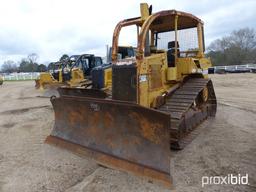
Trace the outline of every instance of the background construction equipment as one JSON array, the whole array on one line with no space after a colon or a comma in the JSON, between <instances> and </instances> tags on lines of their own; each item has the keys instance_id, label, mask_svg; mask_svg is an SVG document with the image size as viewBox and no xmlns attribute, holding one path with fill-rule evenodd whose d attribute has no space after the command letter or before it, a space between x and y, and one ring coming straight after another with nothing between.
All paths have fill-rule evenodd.
<instances>
[{"instance_id":1,"label":"background construction equipment","mask_svg":"<svg viewBox=\"0 0 256 192\"><path fill-rule=\"evenodd\" d=\"M91 78L91 72L93 68L98 67L103 65L101 57L98 57L91 54L84 54L82 55L73 55L70 57L59 62L55 62L51 63L50 67L49 72L45 72L40 74L39 78L35 80L36 84L35 87L38 89L43 90L43 96L50 97L54 95L58 96L57 88L62 86L75 87L89 87L92 85Z\"/></svg>"}]
</instances>

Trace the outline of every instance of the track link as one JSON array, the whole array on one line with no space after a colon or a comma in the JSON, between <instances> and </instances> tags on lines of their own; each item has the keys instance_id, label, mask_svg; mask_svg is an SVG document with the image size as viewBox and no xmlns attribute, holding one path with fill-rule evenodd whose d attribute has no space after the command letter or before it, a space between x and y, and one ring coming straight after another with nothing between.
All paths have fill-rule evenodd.
<instances>
[{"instance_id":1,"label":"track link","mask_svg":"<svg viewBox=\"0 0 256 192\"><path fill-rule=\"evenodd\" d=\"M203 78L190 78L179 88L171 95L166 99L166 103L157 109L163 112L171 114L170 142L171 148L177 150L182 149L195 138L196 135L198 135L198 131L194 130L203 120L210 116L215 116L216 110L216 98L211 80ZM208 92L208 97L206 101L202 101L202 97L203 91L207 87Z\"/></svg>"}]
</instances>

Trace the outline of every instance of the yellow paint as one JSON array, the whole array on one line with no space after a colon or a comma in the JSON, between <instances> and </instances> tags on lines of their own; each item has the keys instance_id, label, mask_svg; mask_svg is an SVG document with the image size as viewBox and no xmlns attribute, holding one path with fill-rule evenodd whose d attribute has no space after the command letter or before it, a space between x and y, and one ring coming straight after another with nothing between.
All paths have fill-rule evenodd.
<instances>
[{"instance_id":1,"label":"yellow paint","mask_svg":"<svg viewBox=\"0 0 256 192\"><path fill-rule=\"evenodd\" d=\"M139 76L146 76L146 81L141 82L139 79L139 104L148 107L154 107L156 97L163 94L165 92L170 88L170 86L167 82L166 73L168 67L167 62L167 55L165 51L164 53L154 54L148 57L145 57L144 61L140 64L141 68L140 66L141 72L140 70ZM158 69L156 70L159 74L154 73L154 69Z\"/></svg>"},{"instance_id":2,"label":"yellow paint","mask_svg":"<svg viewBox=\"0 0 256 192\"><path fill-rule=\"evenodd\" d=\"M146 76L146 81L142 82L139 81L139 86L138 90L139 92L139 96L138 100L140 105L147 107L155 107L156 101L155 103L157 97L162 95L170 89L176 83L180 82L187 76L194 73L200 73L200 71L207 70L211 65L211 61L207 58L200 58L194 57L196 58L189 57L181 58L177 58L177 62L176 67L172 67L168 68L167 59L167 52L163 52L165 53L151 54L151 56L145 57L143 61L138 61L140 68L139 76ZM153 73L154 69L158 69L159 76ZM207 78L207 74L203 77Z\"/></svg>"},{"instance_id":3,"label":"yellow paint","mask_svg":"<svg viewBox=\"0 0 256 192\"><path fill-rule=\"evenodd\" d=\"M59 81L55 80L51 74L47 72L43 72L41 73L40 74L40 75L37 81L38 81L39 86L38 88L40 89L44 89L44 85L47 84L53 84L58 82Z\"/></svg>"},{"instance_id":4,"label":"yellow paint","mask_svg":"<svg viewBox=\"0 0 256 192\"><path fill-rule=\"evenodd\" d=\"M169 81L173 81L177 80L177 67L168 67L167 70L167 80Z\"/></svg>"},{"instance_id":5,"label":"yellow paint","mask_svg":"<svg viewBox=\"0 0 256 192\"><path fill-rule=\"evenodd\" d=\"M198 42L199 50L197 56L197 57L202 58L200 57L204 57L203 42L202 31L202 27L201 23L198 23L197 28Z\"/></svg>"},{"instance_id":6,"label":"yellow paint","mask_svg":"<svg viewBox=\"0 0 256 192\"><path fill-rule=\"evenodd\" d=\"M110 89L112 86L112 69L110 68L108 68L104 70L104 87L108 89Z\"/></svg>"},{"instance_id":7,"label":"yellow paint","mask_svg":"<svg viewBox=\"0 0 256 192\"><path fill-rule=\"evenodd\" d=\"M37 80L36 80L39 85L39 89L44 89L44 85L54 85L54 86L58 84L62 85L64 83L61 71L59 74L59 81L55 79L54 78L51 74L52 73L46 72L42 72ZM64 82L68 85L72 87L74 87L79 86L81 82L85 80L85 78L82 70L77 68L73 68L71 72L71 77L70 81Z\"/></svg>"},{"instance_id":8,"label":"yellow paint","mask_svg":"<svg viewBox=\"0 0 256 192\"><path fill-rule=\"evenodd\" d=\"M72 77L68 83L71 87L75 87L77 86L85 79L83 71L80 69L76 68L72 70L71 73L71 77Z\"/></svg>"},{"instance_id":9,"label":"yellow paint","mask_svg":"<svg viewBox=\"0 0 256 192\"><path fill-rule=\"evenodd\" d=\"M143 106L153 108L157 106L157 101L161 102L162 97L174 86L182 82L184 78L196 73L207 79L207 74L205 73L211 65L211 62L209 58L205 58L204 52L203 29L203 23L198 19L189 14L181 12L177 12L173 10L169 12L165 11L149 15L148 5L145 2L140 5L141 17L139 21L132 19L117 25L115 32L113 42L113 46L118 47L118 41L119 33L122 27L133 25L136 25L140 27L139 33L137 41L138 45L136 54L136 58L137 74L137 103ZM167 55L167 51L158 49L156 48L154 43L157 37L153 34L170 31L174 31L175 35L175 49L174 53L175 59L175 67L168 67ZM178 40L179 30L190 28L196 28L197 28L198 45L196 50L182 51L178 49ZM149 33L150 31L150 42L147 42ZM150 54L148 51L148 45L150 48ZM111 56L115 59L115 54ZM170 19L166 18L170 15ZM147 51L145 55L145 50Z\"/></svg>"},{"instance_id":10,"label":"yellow paint","mask_svg":"<svg viewBox=\"0 0 256 192\"><path fill-rule=\"evenodd\" d=\"M141 20L144 21L149 17L149 13L148 4L146 3L141 3L140 6L141 16Z\"/></svg>"},{"instance_id":11,"label":"yellow paint","mask_svg":"<svg viewBox=\"0 0 256 192\"><path fill-rule=\"evenodd\" d=\"M178 15L176 15L174 20L175 32L175 67L177 63L177 47L178 47L177 43L178 39Z\"/></svg>"}]
</instances>

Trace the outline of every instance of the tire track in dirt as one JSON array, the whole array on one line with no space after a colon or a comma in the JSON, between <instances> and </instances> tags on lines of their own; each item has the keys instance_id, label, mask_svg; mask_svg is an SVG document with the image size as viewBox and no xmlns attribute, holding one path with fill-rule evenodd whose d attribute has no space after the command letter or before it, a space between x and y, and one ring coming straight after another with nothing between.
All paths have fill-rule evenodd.
<instances>
[{"instance_id":1,"label":"tire track in dirt","mask_svg":"<svg viewBox=\"0 0 256 192\"><path fill-rule=\"evenodd\" d=\"M250 109L249 109L242 107L232 104L220 101L219 100L218 104L226 106L235 108L249 112L254 113L252 114L256 114L256 110Z\"/></svg>"},{"instance_id":2,"label":"tire track in dirt","mask_svg":"<svg viewBox=\"0 0 256 192\"><path fill-rule=\"evenodd\" d=\"M19 109L8 110L6 111L0 112L0 115L19 115L29 111L32 110L44 108L51 110L52 110L52 107L49 105L45 105L41 106L38 106L25 108Z\"/></svg>"}]
</instances>

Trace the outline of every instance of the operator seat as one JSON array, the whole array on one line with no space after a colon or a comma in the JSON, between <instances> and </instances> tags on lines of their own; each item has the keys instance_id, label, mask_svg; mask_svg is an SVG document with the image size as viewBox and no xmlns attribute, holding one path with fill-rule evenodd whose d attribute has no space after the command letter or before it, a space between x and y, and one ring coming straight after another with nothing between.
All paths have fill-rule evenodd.
<instances>
[{"instance_id":1,"label":"operator seat","mask_svg":"<svg viewBox=\"0 0 256 192\"><path fill-rule=\"evenodd\" d=\"M169 42L168 43L168 49L167 53L168 67L175 67L175 41L171 41ZM177 42L177 57L180 57L179 44L179 42Z\"/></svg>"}]
</instances>

